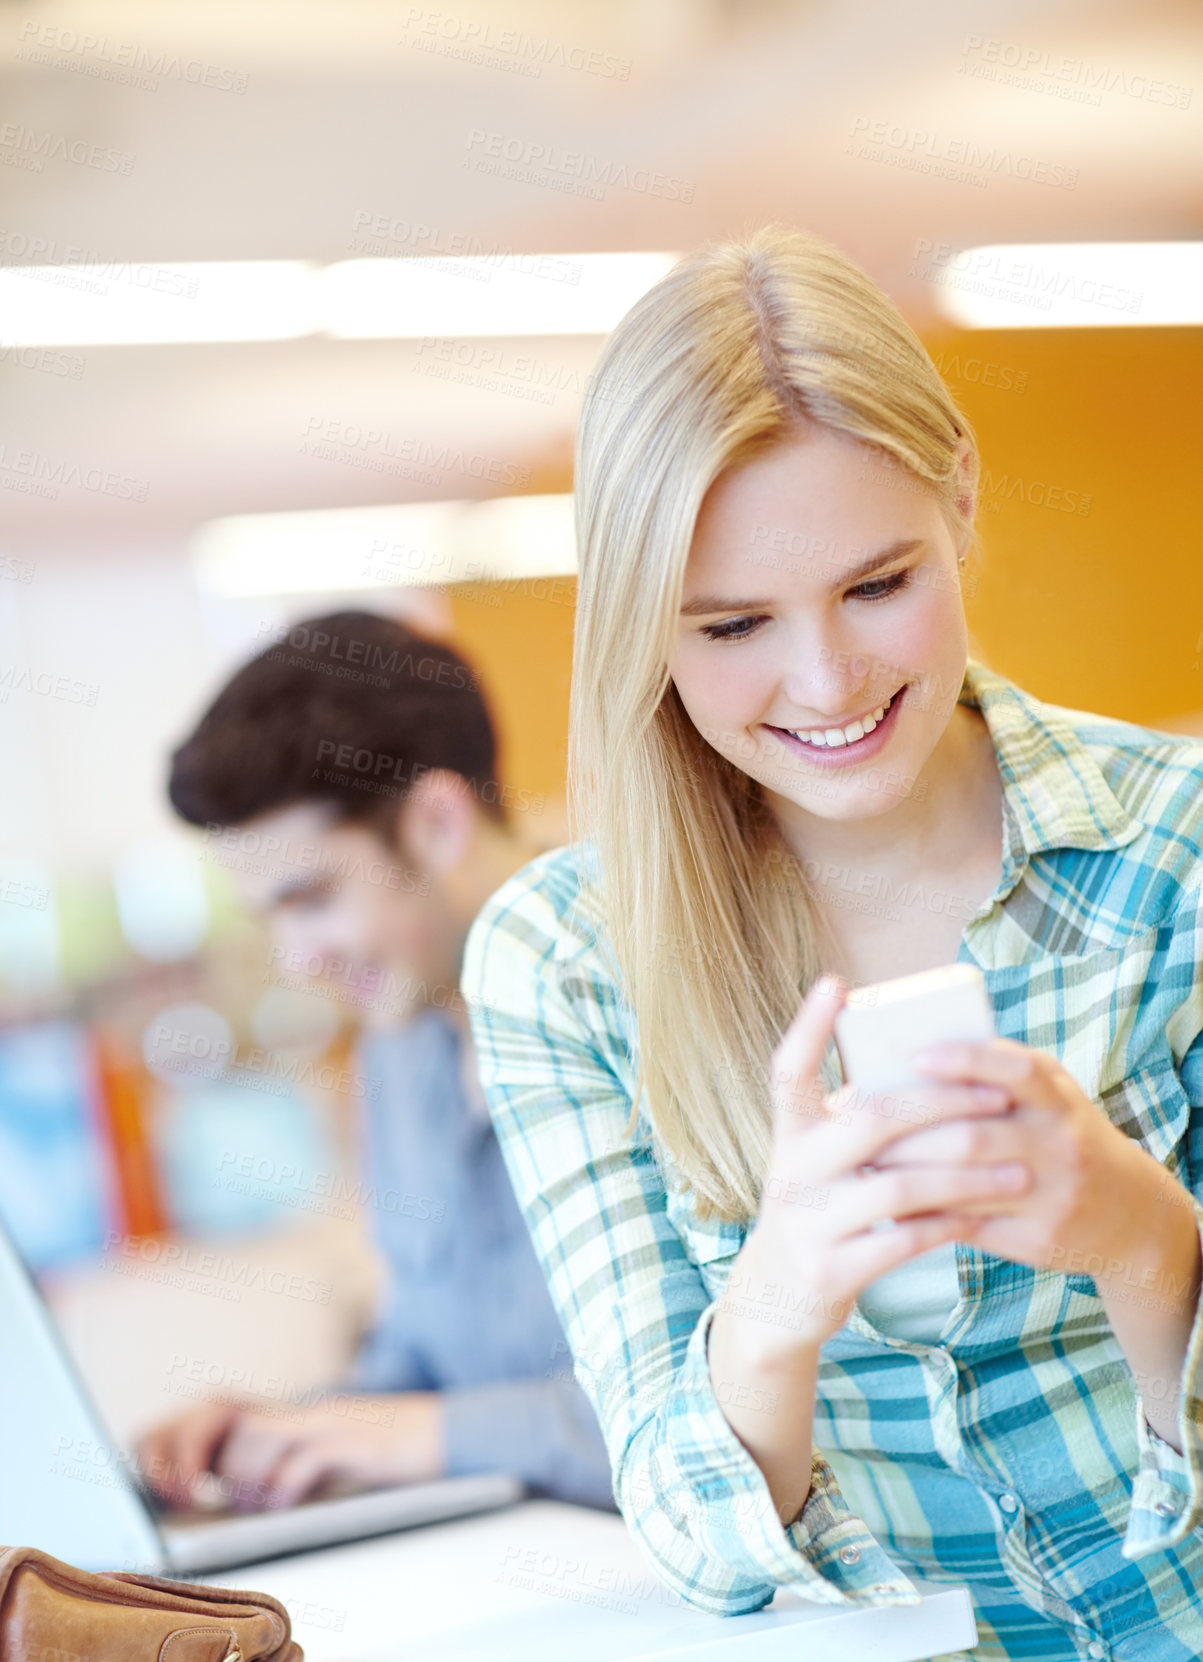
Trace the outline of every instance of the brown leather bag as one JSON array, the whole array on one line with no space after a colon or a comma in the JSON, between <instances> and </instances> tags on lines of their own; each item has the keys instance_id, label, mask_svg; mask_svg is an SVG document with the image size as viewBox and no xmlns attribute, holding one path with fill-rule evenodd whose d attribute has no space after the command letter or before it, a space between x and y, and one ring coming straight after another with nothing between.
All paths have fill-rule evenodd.
<instances>
[{"instance_id":1,"label":"brown leather bag","mask_svg":"<svg viewBox=\"0 0 1203 1662\"><path fill-rule=\"evenodd\" d=\"M76 1568L32 1547L0 1547L0 1662L302 1662L302 1650L290 1637L290 1619L284 1606L269 1595L123 1573L93 1574Z\"/></svg>"}]
</instances>

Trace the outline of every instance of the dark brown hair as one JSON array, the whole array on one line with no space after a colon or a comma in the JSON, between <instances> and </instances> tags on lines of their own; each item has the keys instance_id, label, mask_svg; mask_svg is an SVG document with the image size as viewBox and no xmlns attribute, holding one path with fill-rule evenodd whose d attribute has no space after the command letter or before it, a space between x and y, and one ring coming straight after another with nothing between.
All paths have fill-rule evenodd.
<instances>
[{"instance_id":1,"label":"dark brown hair","mask_svg":"<svg viewBox=\"0 0 1203 1662\"><path fill-rule=\"evenodd\" d=\"M333 802L340 820L367 821L391 843L398 804L421 775L435 768L448 768L467 781L483 811L504 825L503 794L495 779L496 733L475 671L446 643L425 637L399 621L369 612L347 611L307 619L271 631L271 643L235 673L172 756L167 795L178 815L195 825L239 825L263 813L305 802Z\"/></svg>"}]
</instances>

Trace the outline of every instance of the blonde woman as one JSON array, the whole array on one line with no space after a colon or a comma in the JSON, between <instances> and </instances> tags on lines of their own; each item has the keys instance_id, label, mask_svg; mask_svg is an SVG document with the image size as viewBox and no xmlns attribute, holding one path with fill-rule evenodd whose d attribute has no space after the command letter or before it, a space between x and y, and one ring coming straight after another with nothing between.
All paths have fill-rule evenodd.
<instances>
[{"instance_id":1,"label":"blonde woman","mask_svg":"<svg viewBox=\"0 0 1203 1662\"><path fill-rule=\"evenodd\" d=\"M911 1603L915 1577L968 1584L980 1626L975 1658L1177 1660L1203 1654L1203 1325L1197 1315L1203 1182L1203 858L1203 743L1040 702L970 655L962 598L978 467L974 439L917 338L860 269L814 237L773 228L686 259L635 306L609 340L582 414L576 478L580 570L570 757L575 843L529 864L489 901L468 938L464 975L482 1078L510 1174L585 1388L604 1427L618 1506L667 1585L702 1610L733 1615L762 1607L780 1586L835 1605ZM984 970L1000 1038L932 1052L907 1098L865 1096L842 1084L831 1034L846 988L959 960Z\"/></svg>"}]
</instances>

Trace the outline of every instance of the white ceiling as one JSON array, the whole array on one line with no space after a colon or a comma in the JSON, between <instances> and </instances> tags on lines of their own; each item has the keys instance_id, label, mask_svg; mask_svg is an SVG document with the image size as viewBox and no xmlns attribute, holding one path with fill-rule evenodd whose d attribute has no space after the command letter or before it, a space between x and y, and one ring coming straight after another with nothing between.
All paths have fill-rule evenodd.
<instances>
[{"instance_id":1,"label":"white ceiling","mask_svg":"<svg viewBox=\"0 0 1203 1662\"><path fill-rule=\"evenodd\" d=\"M914 261L917 243L1185 238L1199 235L1203 35L1196 6L1175 0L742 0L478 1L443 11L376 0L88 0L0 5L0 263L342 257L355 253L683 249L778 217L826 234L858 258L920 324L932 318L933 288ZM414 343L308 341L253 345L76 349L71 360L10 353L0 361L0 471L8 548L48 559L142 547L178 557L198 523L219 514L471 495L498 490L482 473L537 480L569 456L580 390L599 343L586 338L473 343L506 355L450 381ZM590 197L476 167L489 142L580 154L627 177ZM972 145L1077 177L1071 189L991 170L986 185L895 164ZM65 139L132 157L124 173L55 155ZM1188 108L1142 96L1140 76L1192 90ZM1021 55L1037 85L1016 88L984 75ZM67 478L48 498L22 490L30 465ZM634 186L647 170L676 179L678 200ZM862 151L877 122L894 132L879 161ZM49 135L51 152L33 172L24 145ZM151 85L123 86L116 78L134 57ZM490 63L464 60L488 29ZM351 436L366 426L389 435L370 444ZM360 240L378 219L386 230L365 248Z\"/></svg>"}]
</instances>

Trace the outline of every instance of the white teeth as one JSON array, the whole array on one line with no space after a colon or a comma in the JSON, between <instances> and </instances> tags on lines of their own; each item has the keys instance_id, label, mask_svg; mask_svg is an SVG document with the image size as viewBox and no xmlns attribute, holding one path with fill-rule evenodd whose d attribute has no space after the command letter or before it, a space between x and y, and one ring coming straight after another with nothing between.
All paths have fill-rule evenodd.
<instances>
[{"instance_id":1,"label":"white teeth","mask_svg":"<svg viewBox=\"0 0 1203 1662\"><path fill-rule=\"evenodd\" d=\"M817 748L829 747L834 748L854 743L875 729L893 702L892 697L872 712L870 716L854 722L844 729L808 730L790 730L796 738Z\"/></svg>"}]
</instances>

